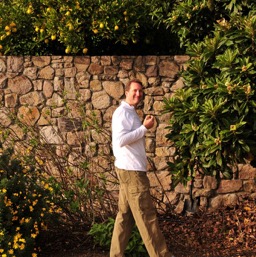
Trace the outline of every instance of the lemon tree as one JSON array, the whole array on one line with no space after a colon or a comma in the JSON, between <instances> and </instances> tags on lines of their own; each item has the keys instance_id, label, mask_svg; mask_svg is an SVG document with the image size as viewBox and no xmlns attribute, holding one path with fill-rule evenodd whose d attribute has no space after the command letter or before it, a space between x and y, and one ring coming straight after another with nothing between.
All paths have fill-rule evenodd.
<instances>
[{"instance_id":1,"label":"lemon tree","mask_svg":"<svg viewBox=\"0 0 256 257\"><path fill-rule=\"evenodd\" d=\"M107 48L113 47L113 45L122 46L141 44L151 44L153 41L153 35L157 32L163 36L163 32L155 24L152 19L151 13L156 4L162 2L158 0L149 0L140 2L133 0L110 0L80 0L74 1L54 0L33 0L29 1L25 0L10 0L12 1L3 0L0 4L0 53L3 55L15 55L20 54L24 55L61 54L85 54L106 52ZM163 42L162 46L167 45L167 38L161 37ZM174 38L168 42L175 42ZM171 32L165 29L166 34Z\"/></svg>"}]
</instances>

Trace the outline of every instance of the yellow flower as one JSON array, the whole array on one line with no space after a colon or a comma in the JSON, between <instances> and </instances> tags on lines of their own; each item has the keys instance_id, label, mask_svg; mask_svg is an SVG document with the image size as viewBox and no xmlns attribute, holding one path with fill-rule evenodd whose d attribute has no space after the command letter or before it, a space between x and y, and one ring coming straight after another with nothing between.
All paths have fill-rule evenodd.
<instances>
[{"instance_id":1,"label":"yellow flower","mask_svg":"<svg viewBox=\"0 0 256 257\"><path fill-rule=\"evenodd\" d=\"M37 204L38 200L37 199L33 201L32 205L35 206Z\"/></svg>"},{"instance_id":2,"label":"yellow flower","mask_svg":"<svg viewBox=\"0 0 256 257\"><path fill-rule=\"evenodd\" d=\"M2 190L3 193L6 193L7 191L4 187Z\"/></svg>"},{"instance_id":3,"label":"yellow flower","mask_svg":"<svg viewBox=\"0 0 256 257\"><path fill-rule=\"evenodd\" d=\"M0 249L0 253L3 253L4 251L4 249Z\"/></svg>"},{"instance_id":4,"label":"yellow flower","mask_svg":"<svg viewBox=\"0 0 256 257\"><path fill-rule=\"evenodd\" d=\"M33 206L29 206L30 212L33 212L34 209Z\"/></svg>"},{"instance_id":5,"label":"yellow flower","mask_svg":"<svg viewBox=\"0 0 256 257\"><path fill-rule=\"evenodd\" d=\"M8 252L9 254L13 254L14 252L13 248L12 250L11 248Z\"/></svg>"},{"instance_id":6,"label":"yellow flower","mask_svg":"<svg viewBox=\"0 0 256 257\"><path fill-rule=\"evenodd\" d=\"M37 236L37 234L33 233L31 235L32 238L36 238Z\"/></svg>"},{"instance_id":7,"label":"yellow flower","mask_svg":"<svg viewBox=\"0 0 256 257\"><path fill-rule=\"evenodd\" d=\"M6 197L4 198L4 202L7 207L12 205L12 204L11 200Z\"/></svg>"},{"instance_id":8,"label":"yellow flower","mask_svg":"<svg viewBox=\"0 0 256 257\"><path fill-rule=\"evenodd\" d=\"M20 237L19 242L26 243L26 240L23 238L21 238Z\"/></svg>"},{"instance_id":9,"label":"yellow flower","mask_svg":"<svg viewBox=\"0 0 256 257\"><path fill-rule=\"evenodd\" d=\"M25 244L21 244L19 248L20 248L20 250L26 249L25 248Z\"/></svg>"},{"instance_id":10,"label":"yellow flower","mask_svg":"<svg viewBox=\"0 0 256 257\"><path fill-rule=\"evenodd\" d=\"M13 246L14 249L18 249L19 248L19 244L18 243L14 243Z\"/></svg>"},{"instance_id":11,"label":"yellow flower","mask_svg":"<svg viewBox=\"0 0 256 257\"><path fill-rule=\"evenodd\" d=\"M37 257L37 253L32 253L32 257Z\"/></svg>"},{"instance_id":12,"label":"yellow flower","mask_svg":"<svg viewBox=\"0 0 256 257\"><path fill-rule=\"evenodd\" d=\"M14 241L18 241L18 239L20 239L22 235L21 233L17 233L14 237Z\"/></svg>"},{"instance_id":13,"label":"yellow flower","mask_svg":"<svg viewBox=\"0 0 256 257\"><path fill-rule=\"evenodd\" d=\"M16 215L18 213L17 209L16 211L12 210L12 215Z\"/></svg>"},{"instance_id":14,"label":"yellow flower","mask_svg":"<svg viewBox=\"0 0 256 257\"><path fill-rule=\"evenodd\" d=\"M13 216L12 221L14 221L18 220L18 216Z\"/></svg>"},{"instance_id":15,"label":"yellow flower","mask_svg":"<svg viewBox=\"0 0 256 257\"><path fill-rule=\"evenodd\" d=\"M6 254L2 254L2 257L7 257L7 255Z\"/></svg>"}]
</instances>

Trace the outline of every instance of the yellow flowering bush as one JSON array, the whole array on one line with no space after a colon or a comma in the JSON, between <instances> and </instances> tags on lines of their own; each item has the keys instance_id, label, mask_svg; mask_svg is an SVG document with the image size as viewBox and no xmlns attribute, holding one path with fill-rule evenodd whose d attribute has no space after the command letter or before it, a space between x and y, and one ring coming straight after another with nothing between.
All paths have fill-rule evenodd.
<instances>
[{"instance_id":1,"label":"yellow flowering bush","mask_svg":"<svg viewBox=\"0 0 256 257\"><path fill-rule=\"evenodd\" d=\"M28 256L36 257L39 250L37 244L37 242L40 232L47 229L48 222L53 215L56 215L56 210L53 202L52 189L50 185L46 181L39 170L33 167L27 165L19 158L15 156L12 149L2 150L1 148L0 159L0 235L0 256L17 257Z\"/></svg>"}]
</instances>

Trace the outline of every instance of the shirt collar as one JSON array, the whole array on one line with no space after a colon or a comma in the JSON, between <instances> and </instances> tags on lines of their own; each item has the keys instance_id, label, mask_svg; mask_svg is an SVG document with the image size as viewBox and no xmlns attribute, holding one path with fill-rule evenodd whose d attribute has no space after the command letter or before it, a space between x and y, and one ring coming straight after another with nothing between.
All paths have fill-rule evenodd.
<instances>
[{"instance_id":1,"label":"shirt collar","mask_svg":"<svg viewBox=\"0 0 256 257\"><path fill-rule=\"evenodd\" d=\"M134 106L129 105L124 99L121 103L123 106L129 109L135 109Z\"/></svg>"}]
</instances>

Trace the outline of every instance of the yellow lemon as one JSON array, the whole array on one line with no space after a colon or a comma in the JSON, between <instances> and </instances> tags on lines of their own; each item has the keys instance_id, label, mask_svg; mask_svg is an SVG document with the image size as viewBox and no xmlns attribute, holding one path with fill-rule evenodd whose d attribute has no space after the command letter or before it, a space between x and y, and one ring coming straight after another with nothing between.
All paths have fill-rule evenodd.
<instances>
[{"instance_id":1,"label":"yellow lemon","mask_svg":"<svg viewBox=\"0 0 256 257\"><path fill-rule=\"evenodd\" d=\"M88 50L88 48L84 48L83 50L83 54L87 54Z\"/></svg>"},{"instance_id":2,"label":"yellow lemon","mask_svg":"<svg viewBox=\"0 0 256 257\"><path fill-rule=\"evenodd\" d=\"M4 46L0 45L0 50L4 48L2 47Z\"/></svg>"},{"instance_id":3,"label":"yellow lemon","mask_svg":"<svg viewBox=\"0 0 256 257\"><path fill-rule=\"evenodd\" d=\"M117 24L114 28L114 29L116 32L119 28Z\"/></svg>"},{"instance_id":4,"label":"yellow lemon","mask_svg":"<svg viewBox=\"0 0 256 257\"><path fill-rule=\"evenodd\" d=\"M65 49L65 53L68 54L71 52L71 49L72 48L68 47Z\"/></svg>"},{"instance_id":5,"label":"yellow lemon","mask_svg":"<svg viewBox=\"0 0 256 257\"><path fill-rule=\"evenodd\" d=\"M51 35L51 40L56 40L56 35Z\"/></svg>"},{"instance_id":6,"label":"yellow lemon","mask_svg":"<svg viewBox=\"0 0 256 257\"><path fill-rule=\"evenodd\" d=\"M32 13L32 9L30 8L28 8L26 12L27 14L31 14Z\"/></svg>"},{"instance_id":7,"label":"yellow lemon","mask_svg":"<svg viewBox=\"0 0 256 257\"><path fill-rule=\"evenodd\" d=\"M15 27L16 26L15 22L11 22L10 25L10 27Z\"/></svg>"},{"instance_id":8,"label":"yellow lemon","mask_svg":"<svg viewBox=\"0 0 256 257\"><path fill-rule=\"evenodd\" d=\"M74 29L74 28L73 24L69 23L67 25L69 29L69 31L73 31Z\"/></svg>"},{"instance_id":9,"label":"yellow lemon","mask_svg":"<svg viewBox=\"0 0 256 257\"><path fill-rule=\"evenodd\" d=\"M102 30L104 28L104 24L102 23L101 22L99 26Z\"/></svg>"}]
</instances>

